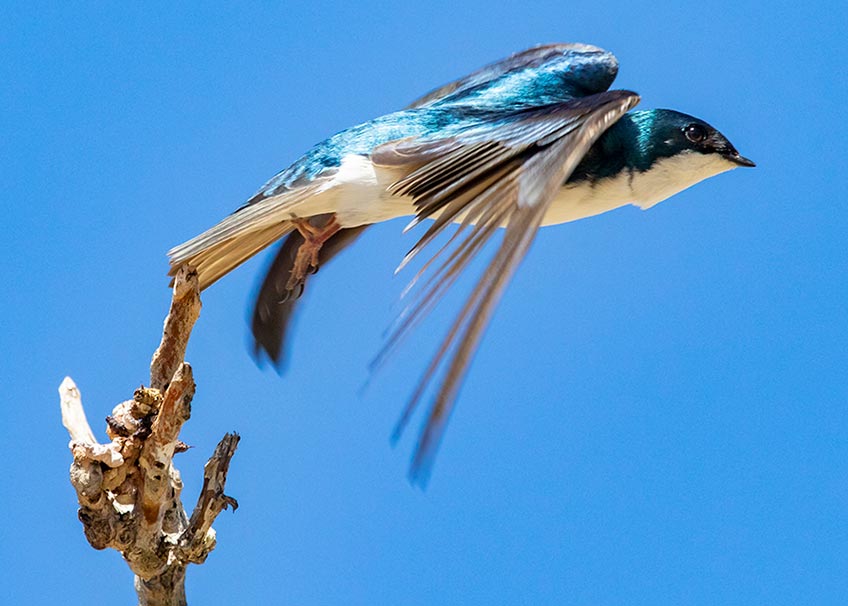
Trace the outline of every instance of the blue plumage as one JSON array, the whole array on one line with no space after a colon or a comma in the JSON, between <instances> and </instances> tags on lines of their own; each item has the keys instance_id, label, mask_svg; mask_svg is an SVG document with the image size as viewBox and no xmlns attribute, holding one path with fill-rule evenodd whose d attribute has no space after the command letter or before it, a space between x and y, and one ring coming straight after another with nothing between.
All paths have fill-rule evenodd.
<instances>
[{"instance_id":1,"label":"blue plumage","mask_svg":"<svg viewBox=\"0 0 848 606\"><path fill-rule=\"evenodd\" d=\"M344 156L352 154L368 156L374 148L394 140L410 137L449 136L471 126L508 119L523 110L553 105L607 90L614 80L618 70L618 62L612 53L582 44L541 46L519 53L508 59L485 67L463 79L436 90L414 103L411 108L386 115L346 129L317 144L293 164L268 181L251 201L276 195L340 166ZM448 94L438 94L448 87L454 87Z\"/></svg>"},{"instance_id":2,"label":"blue plumage","mask_svg":"<svg viewBox=\"0 0 848 606\"><path fill-rule=\"evenodd\" d=\"M260 197L270 197L302 184L339 167L344 157L352 154L368 156L376 146L398 139L421 136L438 131L455 120L451 114L442 110L422 110L414 109L401 111L374 119L344 130L317 144L303 155L300 159L267 182L260 190Z\"/></svg>"}]
</instances>

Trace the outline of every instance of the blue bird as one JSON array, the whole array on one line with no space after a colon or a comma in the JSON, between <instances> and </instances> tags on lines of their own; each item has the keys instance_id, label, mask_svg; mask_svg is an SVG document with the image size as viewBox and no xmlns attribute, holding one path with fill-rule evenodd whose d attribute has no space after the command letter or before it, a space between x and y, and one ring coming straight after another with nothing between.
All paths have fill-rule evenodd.
<instances>
[{"instance_id":1,"label":"blue bird","mask_svg":"<svg viewBox=\"0 0 848 606\"><path fill-rule=\"evenodd\" d=\"M271 244L284 238L256 298L252 327L257 355L266 355L277 365L282 363L282 346L292 311L311 273L355 240L368 225L404 216L414 217L408 229L428 219L433 221L401 263L401 268L453 223L459 227L413 279L421 280L377 360L382 359L431 308L491 238L502 231L501 243L425 372L396 428L397 437L433 381L438 383L409 471L412 482L426 483L435 453L467 369L496 305L541 226L559 224L603 213L631 203L646 209L706 178L742 166L752 166L718 130L701 120L672 110L629 111L640 101L636 92L609 89L619 69L616 57L605 50L585 44L549 44L522 51L431 92L404 109L349 128L321 142L273 178L240 208L207 231L170 251L171 275L186 264L197 271L201 288L205 288Z\"/></svg>"}]
</instances>

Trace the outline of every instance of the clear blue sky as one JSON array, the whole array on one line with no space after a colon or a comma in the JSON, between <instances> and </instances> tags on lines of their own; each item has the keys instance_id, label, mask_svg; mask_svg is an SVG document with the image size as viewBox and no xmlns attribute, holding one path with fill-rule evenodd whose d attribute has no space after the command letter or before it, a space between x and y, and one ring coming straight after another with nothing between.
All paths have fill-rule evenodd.
<instances>
[{"instance_id":1,"label":"clear blue sky","mask_svg":"<svg viewBox=\"0 0 848 606\"><path fill-rule=\"evenodd\" d=\"M225 430L244 436L231 470L229 490L242 506L217 522L219 546L205 565L188 571L192 604L844 604L848 598L848 425L846 245L846 11L844 3L520 2L509 8L497 2L454 1L422 3L248 3L239 8L116 7L108 2L71 9L6 2L0 12L0 162L2 173L2 364L0 578L7 603L133 603L130 573L116 552L94 552L84 540L67 474L70 460L55 389L66 374L78 381L92 423L102 437L102 418L144 380L168 302L165 251L220 219L309 146L340 129L401 107L426 90L515 51L540 42L581 41L611 49L622 62L617 86L639 91L643 107L670 107L693 114L717 126L759 168L720 175L646 212L633 208L542 231L497 314L468 377L426 493L412 488L405 479L414 430L393 450L389 431L450 316L438 312L362 396L359 392L405 281L391 272L413 240L397 222L379 226L317 277L295 330L293 359L284 377L257 368L247 353L247 304L264 259L256 259L208 291L188 356L199 382L193 417L182 436L196 448L178 458L190 502L198 490L202 465Z\"/></svg>"}]
</instances>

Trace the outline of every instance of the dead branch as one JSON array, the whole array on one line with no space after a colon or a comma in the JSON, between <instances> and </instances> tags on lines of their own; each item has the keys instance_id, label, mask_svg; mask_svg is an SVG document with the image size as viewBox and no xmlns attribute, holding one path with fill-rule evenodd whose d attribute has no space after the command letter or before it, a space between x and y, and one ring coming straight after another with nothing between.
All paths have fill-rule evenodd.
<instances>
[{"instance_id":1,"label":"dead branch","mask_svg":"<svg viewBox=\"0 0 848 606\"><path fill-rule=\"evenodd\" d=\"M162 340L151 361L150 386L137 389L132 399L117 405L107 420L107 434L111 441L106 444L98 444L85 416L79 390L68 376L59 387L63 423L71 437L70 447L74 458L69 474L80 504L78 515L88 541L96 549L112 548L120 551L133 572L140 606L180 606L186 604L185 575L188 563L203 563L216 544L216 536L212 524L219 513L228 507L237 508L237 501L224 494L227 471L239 441L238 434L226 434L205 466L203 487L189 521L180 498L182 484L179 473L173 465L173 455L187 448L178 438L181 427L189 419L195 387L191 368L184 360L188 339L201 307L196 275L184 268L176 276L171 307L164 326Z\"/></svg>"},{"instance_id":2,"label":"dead branch","mask_svg":"<svg viewBox=\"0 0 848 606\"><path fill-rule=\"evenodd\" d=\"M194 324L199 316L201 305L196 274L184 268L175 278L171 306L164 325L162 340L152 358L150 372L150 386L155 389L164 390L177 370L178 366L183 362L189 337Z\"/></svg>"}]
</instances>

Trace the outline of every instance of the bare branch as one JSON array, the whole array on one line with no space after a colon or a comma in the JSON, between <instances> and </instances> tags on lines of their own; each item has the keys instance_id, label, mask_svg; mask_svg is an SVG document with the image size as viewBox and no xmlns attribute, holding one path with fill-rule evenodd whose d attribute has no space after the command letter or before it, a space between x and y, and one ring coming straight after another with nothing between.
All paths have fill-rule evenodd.
<instances>
[{"instance_id":1,"label":"bare branch","mask_svg":"<svg viewBox=\"0 0 848 606\"><path fill-rule=\"evenodd\" d=\"M190 522L180 498L182 483L179 472L173 467L173 455L188 448L178 438L182 425L189 419L195 388L191 368L183 359L191 329L199 315L200 303L196 273L183 269L176 276L172 302L160 345L151 362L151 388L137 388L132 399L118 404L107 418L107 433L111 441L105 444L98 443L86 419L79 390L70 378L65 379L59 389L63 422L71 437L70 445L74 458L70 474L80 505L79 514L88 542L97 549L114 548L120 552L136 576L135 585L141 606L185 606L185 568L190 563L202 563L215 546L214 519L227 506L237 507L236 501L224 494L227 472L239 440L238 434L226 434L205 466L203 487Z\"/></svg>"},{"instance_id":2,"label":"bare branch","mask_svg":"<svg viewBox=\"0 0 848 606\"><path fill-rule=\"evenodd\" d=\"M185 565L173 566L163 574L150 580L144 580L137 576L135 580L135 588L139 597L139 606L187 606L185 591L185 577L186 569Z\"/></svg>"},{"instance_id":3,"label":"bare branch","mask_svg":"<svg viewBox=\"0 0 848 606\"><path fill-rule=\"evenodd\" d=\"M65 377L59 388L61 412L63 424L68 431L72 441L94 444L96 440L88 422L82 405L80 392L71 377Z\"/></svg>"},{"instance_id":4,"label":"bare branch","mask_svg":"<svg viewBox=\"0 0 848 606\"><path fill-rule=\"evenodd\" d=\"M165 322L161 343L154 354L151 364L151 388L164 390L184 358L189 337L194 324L199 316L201 305L196 271L183 266L178 272L175 278L171 308Z\"/></svg>"},{"instance_id":5,"label":"bare branch","mask_svg":"<svg viewBox=\"0 0 848 606\"><path fill-rule=\"evenodd\" d=\"M230 463L240 440L239 434L232 433L225 435L216 448L215 452L204 467L204 481L198 501L187 528L181 537L179 543L184 560L194 563L202 563L215 546L216 536L211 526L218 514L230 506L234 511L239 507L236 500L224 494L224 487Z\"/></svg>"},{"instance_id":6,"label":"bare branch","mask_svg":"<svg viewBox=\"0 0 848 606\"><path fill-rule=\"evenodd\" d=\"M138 499L140 503L146 531L156 536L160 531L162 521L165 511L161 508L168 503L167 493L173 483L169 471L175 450L178 435L183 423L188 420L190 413L190 404L195 388L190 366L182 362L168 387L158 414L153 422L149 435L145 441L138 462L139 466L143 471L141 492Z\"/></svg>"}]
</instances>

